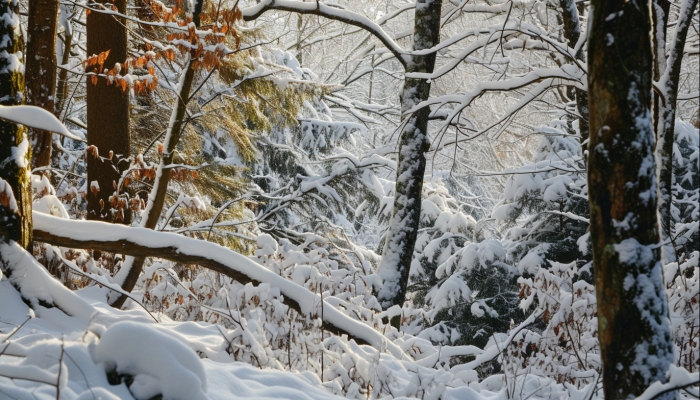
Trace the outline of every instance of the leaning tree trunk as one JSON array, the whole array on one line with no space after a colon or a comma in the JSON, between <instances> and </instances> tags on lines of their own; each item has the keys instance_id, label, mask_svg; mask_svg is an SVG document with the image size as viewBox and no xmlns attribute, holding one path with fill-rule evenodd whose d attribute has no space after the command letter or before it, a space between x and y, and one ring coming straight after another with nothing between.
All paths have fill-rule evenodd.
<instances>
[{"instance_id":1,"label":"leaning tree trunk","mask_svg":"<svg viewBox=\"0 0 700 400\"><path fill-rule=\"evenodd\" d=\"M431 83L425 79L406 78L401 99L404 119L400 138L395 196L392 216L378 273L383 281L383 286L378 295L378 299L385 309L394 305L402 306L405 298L412 258L419 225L423 179L426 165L425 152L429 149L428 124L430 110L426 107L408 115L408 111L421 102L429 98ZM440 31L441 0L419 0L416 4L413 44L413 50L422 50L431 48L439 43ZM407 62L406 73L432 73L434 68L436 53L424 56L414 56ZM399 321L391 321L395 326Z\"/></svg>"},{"instance_id":2,"label":"leaning tree trunk","mask_svg":"<svg viewBox=\"0 0 700 400\"><path fill-rule=\"evenodd\" d=\"M52 113L54 112L54 106L56 86L56 35L59 0L30 0L28 8L26 74L32 78L26 81L26 103L40 107ZM52 133L30 129L30 136L32 144L32 167L44 167L50 165L52 145Z\"/></svg>"},{"instance_id":3,"label":"leaning tree trunk","mask_svg":"<svg viewBox=\"0 0 700 400\"><path fill-rule=\"evenodd\" d=\"M0 240L5 243L16 242L25 249L29 249L31 245L32 224L31 219L31 197L29 164L30 160L30 150L24 126L11 122L0 120L0 222ZM19 27L19 5L18 1L0 0L0 66L0 106L10 106L22 104L24 96L24 67L22 63L23 42ZM0 264L7 273L11 273L12 265L4 265L0 252Z\"/></svg>"},{"instance_id":4,"label":"leaning tree trunk","mask_svg":"<svg viewBox=\"0 0 700 400\"><path fill-rule=\"evenodd\" d=\"M673 167L673 149L675 130L676 104L677 100L681 66L687 34L692 21L693 11L698 6L698 0L684 1L677 22L674 40L667 59L660 65L660 70L658 87L663 97L655 107L658 112L654 117L657 141L656 146L656 156L658 183L658 205L660 220L661 235L665 242L673 237L673 222L671 214ZM655 48L663 45L662 49L666 48L664 39L663 44L659 43Z\"/></svg>"},{"instance_id":5,"label":"leaning tree trunk","mask_svg":"<svg viewBox=\"0 0 700 400\"><path fill-rule=\"evenodd\" d=\"M163 145L163 153L157 169L153 188L149 194L146 209L142 214L141 227L155 229L164 205L170 175L171 167L176 148L183 132L183 124L185 119L187 104L195 77L196 67L196 49L190 53L185 73L181 76L178 89L177 103L171 115ZM122 268L115 277L116 283L120 284L125 291L131 292L137 282L145 261L145 257L141 256L134 257L128 256L124 262ZM201 12L203 0L196 1L193 18L196 28L200 25L199 15ZM117 296L115 295L109 303L116 308L121 308L128 297L124 295Z\"/></svg>"},{"instance_id":6,"label":"leaning tree trunk","mask_svg":"<svg viewBox=\"0 0 700 400\"><path fill-rule=\"evenodd\" d=\"M564 25L564 35L569 47L574 48L580 38L581 32L581 26L579 14L575 0L560 0L560 5L562 9L562 17ZM587 148L585 142L589 137L589 121L588 98L588 94L586 90L577 88L573 88L576 101L577 108L579 115L578 121L579 125L579 130L581 137L582 146L584 150ZM582 46L574 56L579 61L585 63L585 54Z\"/></svg>"},{"instance_id":7,"label":"leaning tree trunk","mask_svg":"<svg viewBox=\"0 0 700 400\"><path fill-rule=\"evenodd\" d=\"M666 56L665 52L666 42L666 33L669 15L670 5L670 0L652 0L651 10L652 38L652 50L653 56L652 73L653 71L652 79L658 82L666 67ZM658 126L658 121L660 113L661 100L658 92L654 91L652 95L652 109L653 127Z\"/></svg>"},{"instance_id":8,"label":"leaning tree trunk","mask_svg":"<svg viewBox=\"0 0 700 400\"><path fill-rule=\"evenodd\" d=\"M68 78L67 69L61 69L58 73L58 78L56 94L55 114L59 119L62 116L65 104L68 98ZM72 48L73 32L71 19L68 18L64 19L62 24L64 29L63 36L63 47L61 64L64 65L68 64L71 50ZM62 10L61 12L66 12Z\"/></svg>"},{"instance_id":9,"label":"leaning tree trunk","mask_svg":"<svg viewBox=\"0 0 700 400\"><path fill-rule=\"evenodd\" d=\"M603 365L603 386L605 399L625 399L638 396L654 381L666 381L666 373L674 358L667 302L659 259L654 158L653 154L654 138L651 119L652 59L650 36L650 0L592 0L591 31L588 46L588 76L591 137L589 149L588 176L592 250L598 308L599 340Z\"/></svg>"},{"instance_id":10,"label":"leaning tree trunk","mask_svg":"<svg viewBox=\"0 0 700 400\"><path fill-rule=\"evenodd\" d=\"M87 84L87 111L88 145L97 147L100 156L87 155L87 167L88 183L87 198L88 202L87 219L111 222L118 222L118 214L113 212L110 205L110 198L115 191L115 184L119 181L122 171L128 168L130 151L129 114L129 91L123 91L117 84L107 85L106 78L99 78L96 84L92 84L89 78ZM127 32L125 22L119 18L94 11L87 16L87 52L89 57L109 50L109 54L103 67L110 70L118 62L124 62L127 57ZM97 1L102 4L114 4L120 13L126 13L126 0ZM110 151L114 155L110 159ZM128 212L124 217L128 219Z\"/></svg>"},{"instance_id":11,"label":"leaning tree trunk","mask_svg":"<svg viewBox=\"0 0 700 400\"><path fill-rule=\"evenodd\" d=\"M562 19L564 23L564 38L566 38L566 43L573 49L581 36L581 22L575 0L559 0L562 12ZM578 124L579 132L581 135L581 143L583 143L588 139L588 93L585 89L574 88L574 95L576 98L576 107L579 113ZM586 63L586 53L583 52L583 45L574 56L578 61ZM582 148L586 149L588 147L584 144Z\"/></svg>"}]
</instances>

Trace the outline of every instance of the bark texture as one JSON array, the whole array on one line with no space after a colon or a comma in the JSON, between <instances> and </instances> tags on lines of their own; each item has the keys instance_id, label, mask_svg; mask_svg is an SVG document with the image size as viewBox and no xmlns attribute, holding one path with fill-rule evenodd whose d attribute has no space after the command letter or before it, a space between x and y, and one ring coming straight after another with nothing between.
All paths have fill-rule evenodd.
<instances>
[{"instance_id":1,"label":"bark texture","mask_svg":"<svg viewBox=\"0 0 700 400\"><path fill-rule=\"evenodd\" d=\"M664 60L654 64L655 79L658 83L659 89L663 98L656 93L654 97L655 102L654 107L655 113L654 118L657 140L656 147L656 154L658 182L658 205L660 220L661 237L666 241L673 236L673 221L671 213L673 168L673 148L675 131L676 106L678 94L681 67L688 30L692 22L693 10L698 6L698 0L691 0L683 3L677 22L675 33L667 60L662 51L665 47L666 40L655 44L656 51ZM656 71L659 67L659 77L656 79ZM652 10L658 8L653 6Z\"/></svg>"},{"instance_id":2,"label":"bark texture","mask_svg":"<svg viewBox=\"0 0 700 400\"><path fill-rule=\"evenodd\" d=\"M26 104L38 106L54 114L54 107L56 88L56 41L57 21L59 6L59 0L30 0L28 8L27 37L26 75L32 78L25 82ZM50 165L52 145L52 133L30 129L30 136L32 144L32 167L44 167Z\"/></svg>"},{"instance_id":3,"label":"bark texture","mask_svg":"<svg viewBox=\"0 0 700 400\"><path fill-rule=\"evenodd\" d=\"M652 55L650 36L650 0L593 0L591 33L588 46L588 75L591 136L589 150L588 176L592 250L598 308L599 337L603 367L603 386L605 399L625 399L639 396L653 381L665 381L668 368L674 360L667 301L662 279L656 206L656 192L653 150L654 138L651 119Z\"/></svg>"},{"instance_id":4,"label":"bark texture","mask_svg":"<svg viewBox=\"0 0 700 400\"><path fill-rule=\"evenodd\" d=\"M115 222L119 219L111 210L109 199L115 191L114 187L124 169L128 168L130 151L129 112L129 92L123 90L116 85L107 85L106 79L99 78L96 85L87 80L87 111L88 145L97 147L100 157L87 156L88 184L87 201L88 199L87 218L91 220L99 220L107 222ZM127 57L127 32L123 21L110 15L92 11L87 17L87 54L92 56L106 51L110 51L103 68L110 69L118 62L124 62ZM121 13L126 13L126 0L117 0L112 3L108 1L97 1L102 4L114 4ZM110 150L114 156L110 160ZM100 190L90 190L94 187Z\"/></svg>"},{"instance_id":5,"label":"bark texture","mask_svg":"<svg viewBox=\"0 0 700 400\"><path fill-rule=\"evenodd\" d=\"M408 114L409 110L419 103L429 98L431 83L426 79L405 78L402 96L402 113L404 117L399 145L397 176L393 210L382 258L378 272L383 281L383 286L378 295L378 299L385 309L395 305L403 306L420 218L423 180L426 164L425 152L429 149L428 122L430 112L429 108L423 108L416 112ZM439 43L442 0L419 0L416 4L413 44L413 50L422 50L430 48ZM434 68L436 53L425 56L411 56L406 65L406 72L432 73Z\"/></svg>"},{"instance_id":6,"label":"bark texture","mask_svg":"<svg viewBox=\"0 0 700 400\"><path fill-rule=\"evenodd\" d=\"M30 170L30 150L25 127L16 123L0 120L0 185L3 189L0 193L0 240L6 243L14 241L25 249L31 248L32 236ZM0 105L9 106L24 104L24 68L22 64L23 42L19 27L19 3L15 1L4 0L0 2ZM0 256L0 265L4 263ZM2 266L11 270L11 266Z\"/></svg>"}]
</instances>

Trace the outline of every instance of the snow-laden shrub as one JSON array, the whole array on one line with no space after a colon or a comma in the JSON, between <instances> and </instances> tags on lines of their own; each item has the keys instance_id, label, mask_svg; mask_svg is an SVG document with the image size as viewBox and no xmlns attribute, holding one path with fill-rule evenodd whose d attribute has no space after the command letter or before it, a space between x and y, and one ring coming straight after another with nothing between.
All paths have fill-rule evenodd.
<instances>
[{"instance_id":1,"label":"snow-laden shrub","mask_svg":"<svg viewBox=\"0 0 700 400\"><path fill-rule=\"evenodd\" d=\"M511 392L529 376L549 377L580 390L595 382L601 366L598 354L596 304L587 230L589 214L585 168L581 147L577 139L569 134L566 123L556 120L538 130L544 133L532 164L528 164L515 171L507 183L503 201L493 210L493 217L510 226L503 241L507 262L516 268L521 312L529 314L533 309L538 317L537 321L519 332L500 360Z\"/></svg>"},{"instance_id":2,"label":"snow-laden shrub","mask_svg":"<svg viewBox=\"0 0 700 400\"><path fill-rule=\"evenodd\" d=\"M118 384L124 376L129 380L129 391L138 399L149 399L160 394L166 399L185 399L204 398L207 384L204 369L197 354L186 345L166 333L136 322L122 321L110 326L102 335L92 354L94 362L102 365L109 376L116 380L113 384Z\"/></svg>"},{"instance_id":3,"label":"snow-laden shrub","mask_svg":"<svg viewBox=\"0 0 700 400\"><path fill-rule=\"evenodd\" d=\"M574 137L568 135L561 127L562 121L553 121L547 129L548 135L543 136L532 164L528 164L514 171L506 186L503 201L493 210L493 217L511 227L507 233L504 243L510 261L526 274L535 272L537 266L546 266L548 260L564 263L576 262L580 268L591 260L587 250L587 239L583 238L588 228L588 204L585 166L580 145Z\"/></svg>"},{"instance_id":4,"label":"snow-laden shrub","mask_svg":"<svg viewBox=\"0 0 700 400\"><path fill-rule=\"evenodd\" d=\"M700 254L698 250L700 243L700 149L700 137L698 129L685 122L677 120L676 124L673 157L673 187L672 217L675 224L671 243L666 245L675 260L664 267L664 279L666 284L672 326L677 347L677 363L688 371L693 372L697 371L700 364L700 322L697 317L700 313L700 270L699 266Z\"/></svg>"}]
</instances>

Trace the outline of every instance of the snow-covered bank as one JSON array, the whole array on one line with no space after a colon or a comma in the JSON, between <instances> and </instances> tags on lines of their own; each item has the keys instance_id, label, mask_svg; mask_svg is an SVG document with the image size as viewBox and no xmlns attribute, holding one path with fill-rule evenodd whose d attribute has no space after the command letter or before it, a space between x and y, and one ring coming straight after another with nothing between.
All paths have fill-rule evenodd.
<instances>
[{"instance_id":1,"label":"snow-covered bank","mask_svg":"<svg viewBox=\"0 0 700 400\"><path fill-rule=\"evenodd\" d=\"M25 304L17 291L3 277L0 287L0 399L56 399L58 386L61 399L111 399L149 398L162 393L165 399L224 399L237 398L260 399L328 399L334 397L313 374L265 370L240 362L234 362L226 352L225 332L210 324L190 322L165 322L157 324L142 310L115 311L105 303L103 292L95 286L77 292L80 297L99 311L87 326L83 319L68 316L54 308L37 307L36 314ZM131 375L132 382L128 388L125 379L115 385L118 374Z\"/></svg>"}]
</instances>

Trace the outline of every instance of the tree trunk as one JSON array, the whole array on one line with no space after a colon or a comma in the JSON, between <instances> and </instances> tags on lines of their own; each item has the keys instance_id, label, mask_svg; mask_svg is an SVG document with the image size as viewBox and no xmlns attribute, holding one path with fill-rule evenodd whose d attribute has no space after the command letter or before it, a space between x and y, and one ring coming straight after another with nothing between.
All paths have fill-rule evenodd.
<instances>
[{"instance_id":1,"label":"tree trunk","mask_svg":"<svg viewBox=\"0 0 700 400\"><path fill-rule=\"evenodd\" d=\"M693 10L697 7L698 0L691 0L683 3L678 20L673 43L668 59L663 56L664 62L659 64L660 72L658 79L660 90L663 95L663 100L655 92L655 100L659 100L658 104L653 104L659 115L654 115L657 142L656 147L656 156L658 183L658 205L660 220L661 237L666 241L673 236L673 222L671 214L673 166L673 149L675 129L676 106L681 65L688 31L692 21ZM663 44L659 43L655 48ZM665 39L663 45L665 49Z\"/></svg>"},{"instance_id":2,"label":"tree trunk","mask_svg":"<svg viewBox=\"0 0 700 400\"><path fill-rule=\"evenodd\" d=\"M662 271L659 259L654 159L653 155L654 137L651 120L652 56L650 37L649 0L593 0L591 34L588 45L588 73L590 121L591 132L589 149L588 178L592 250L598 308L599 338L603 368L604 395L606 399L625 399L638 396L654 381L666 381L666 372L674 360L667 301L662 279Z\"/></svg>"},{"instance_id":3,"label":"tree trunk","mask_svg":"<svg viewBox=\"0 0 700 400\"><path fill-rule=\"evenodd\" d=\"M68 99L68 77L66 68L58 71L58 79L56 95L56 105L55 114L60 119L62 115L66 100ZM70 19L65 19L63 25L64 29L63 36L63 48L61 64L64 65L68 64L72 45L73 33Z\"/></svg>"},{"instance_id":4,"label":"tree trunk","mask_svg":"<svg viewBox=\"0 0 700 400\"><path fill-rule=\"evenodd\" d=\"M59 1L55 0L30 0L28 10L27 32L26 75L32 78L26 81L26 103L40 107L52 113L54 112L54 107L56 84L56 36ZM30 129L30 136L32 144L32 167L44 167L50 165L52 144L52 133Z\"/></svg>"},{"instance_id":5,"label":"tree trunk","mask_svg":"<svg viewBox=\"0 0 700 400\"><path fill-rule=\"evenodd\" d=\"M99 157L87 155L88 195L87 219L114 222L118 221L118 215L111 210L110 199L115 190L114 186L119 180L122 171L128 168L130 151L129 114L129 92L123 90L116 85L107 85L107 80L101 77L95 85L88 80L87 85L87 111L88 145L98 147ZM91 12L87 18L87 53L89 57L106 51L110 51L103 68L110 69L118 62L124 62L127 57L127 31L123 20L98 12ZM114 4L120 13L126 13L126 0L117 0L112 3L108 1L97 1L103 4ZM114 156L110 160L110 150ZM128 213L124 217L129 218Z\"/></svg>"},{"instance_id":6,"label":"tree trunk","mask_svg":"<svg viewBox=\"0 0 700 400\"><path fill-rule=\"evenodd\" d=\"M670 7L670 0L652 0L651 12L652 32L653 72L652 79L656 82L658 82L666 67L666 56L665 52L666 40L666 33ZM661 100L658 92L653 92L652 96L652 109L653 127L657 126L660 113ZM658 138L658 131L656 137Z\"/></svg>"},{"instance_id":7,"label":"tree trunk","mask_svg":"<svg viewBox=\"0 0 700 400\"><path fill-rule=\"evenodd\" d=\"M171 169L167 166L172 164L174 154L183 130L183 123L185 119L186 109L195 75L195 51L191 51L186 70L179 83L177 104L172 113L163 145L163 153L156 174L152 190L149 194L146 208L142 215L141 227L155 229L164 205ZM139 256L137 257L127 257L123 264L122 268L115 277L115 281L122 286L122 289L128 292L132 291L138 279L145 261L145 257ZM201 10L203 0L199 0L196 5L193 17L196 26L199 27L199 14ZM112 301L111 305L116 308L120 308L129 297L122 295Z\"/></svg>"},{"instance_id":8,"label":"tree trunk","mask_svg":"<svg viewBox=\"0 0 700 400\"><path fill-rule=\"evenodd\" d=\"M581 25L578 11L575 0L560 0L560 5L562 9L562 17L564 24L564 35L569 47L574 48L579 40L581 33ZM588 94L586 90L574 88L574 92L576 100L577 109L580 116L578 119L579 125L579 130L581 137L582 147L585 151L587 147L584 142L589 138L589 121ZM582 46L574 57L581 62L585 62L585 54Z\"/></svg>"},{"instance_id":9,"label":"tree trunk","mask_svg":"<svg viewBox=\"0 0 700 400\"><path fill-rule=\"evenodd\" d=\"M402 306L405 298L415 243L419 226L423 180L426 164L425 152L429 149L428 122L430 111L427 107L411 114L406 114L412 107L429 98L431 83L426 79L405 78L402 99L403 128L400 136L395 197L392 215L381 262L378 273L383 281L383 286L378 295L378 299L385 309L394 305ZM439 43L440 33L441 0L419 0L416 5L414 28L413 50L429 49ZM434 68L436 53L425 56L412 56L407 63L406 72L432 73ZM395 326L399 321L391 321Z\"/></svg>"},{"instance_id":10,"label":"tree trunk","mask_svg":"<svg viewBox=\"0 0 700 400\"><path fill-rule=\"evenodd\" d=\"M16 242L25 249L29 249L31 245L32 227L30 173L29 167L30 159L30 150L25 127L16 123L0 120L0 222L0 240L6 243ZM3 39L0 44L0 105L9 106L22 104L24 97L24 69L22 63L23 42L19 27L19 3L15 1L1 0L0 5L0 35ZM11 273L11 265L1 265L6 272ZM0 253L0 265L5 264Z\"/></svg>"}]
</instances>

